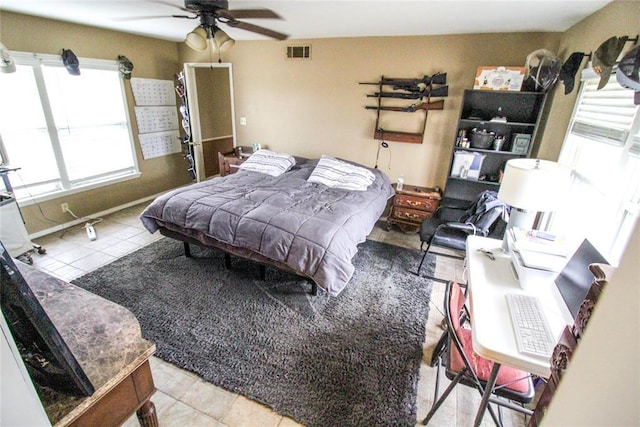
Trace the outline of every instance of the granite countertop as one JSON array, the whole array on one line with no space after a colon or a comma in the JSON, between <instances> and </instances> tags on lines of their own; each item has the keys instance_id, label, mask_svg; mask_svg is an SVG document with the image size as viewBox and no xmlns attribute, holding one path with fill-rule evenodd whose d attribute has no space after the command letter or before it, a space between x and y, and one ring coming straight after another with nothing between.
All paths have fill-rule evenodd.
<instances>
[{"instance_id":1,"label":"granite countertop","mask_svg":"<svg viewBox=\"0 0 640 427\"><path fill-rule=\"evenodd\" d=\"M128 309L43 272L23 263L16 263L25 279L94 387L96 392L90 397L81 397L66 395L35 384L46 412L52 424L66 425L78 416L146 361L155 351L155 345L142 338L140 326L136 318Z\"/></svg>"}]
</instances>

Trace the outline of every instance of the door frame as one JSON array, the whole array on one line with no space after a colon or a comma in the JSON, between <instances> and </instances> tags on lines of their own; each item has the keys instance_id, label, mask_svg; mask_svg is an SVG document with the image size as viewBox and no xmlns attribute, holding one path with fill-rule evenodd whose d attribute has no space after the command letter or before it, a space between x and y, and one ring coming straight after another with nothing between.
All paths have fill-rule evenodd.
<instances>
[{"instance_id":1,"label":"door frame","mask_svg":"<svg viewBox=\"0 0 640 427\"><path fill-rule=\"evenodd\" d=\"M190 144L193 148L194 165L196 177L196 181L199 182L205 179L205 174L201 126L199 110L197 84L195 70L198 68L227 68L229 74L230 96L230 102L232 129L233 146L237 147L236 136L234 93L232 63L184 63L184 69L185 83L187 95L191 133L191 139Z\"/></svg>"}]
</instances>

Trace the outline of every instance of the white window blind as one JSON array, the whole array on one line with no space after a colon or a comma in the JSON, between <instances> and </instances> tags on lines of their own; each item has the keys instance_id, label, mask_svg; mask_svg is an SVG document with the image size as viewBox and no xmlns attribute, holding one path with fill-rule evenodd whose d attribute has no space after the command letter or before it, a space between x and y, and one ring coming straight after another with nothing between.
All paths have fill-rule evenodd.
<instances>
[{"instance_id":1,"label":"white window blind","mask_svg":"<svg viewBox=\"0 0 640 427\"><path fill-rule=\"evenodd\" d=\"M630 154L637 156L640 156L640 131L638 131L634 136L633 134L632 144L629 150Z\"/></svg>"},{"instance_id":2,"label":"white window blind","mask_svg":"<svg viewBox=\"0 0 640 427\"><path fill-rule=\"evenodd\" d=\"M633 92L620 86L613 76L602 90L597 90L598 80L589 80L584 83L584 89L577 105L570 133L587 137L605 143L618 143L622 145L626 142L637 111L636 107L633 103Z\"/></svg>"},{"instance_id":3,"label":"white window blind","mask_svg":"<svg viewBox=\"0 0 640 427\"><path fill-rule=\"evenodd\" d=\"M562 204L550 217L549 230L578 239L587 237L611 263L617 264L626 246L640 209L640 120L639 107L633 103L634 92L619 85L614 74L606 86L597 91L599 77L581 82L580 92L562 149L559 162L570 167L572 171L570 190Z\"/></svg>"}]
</instances>

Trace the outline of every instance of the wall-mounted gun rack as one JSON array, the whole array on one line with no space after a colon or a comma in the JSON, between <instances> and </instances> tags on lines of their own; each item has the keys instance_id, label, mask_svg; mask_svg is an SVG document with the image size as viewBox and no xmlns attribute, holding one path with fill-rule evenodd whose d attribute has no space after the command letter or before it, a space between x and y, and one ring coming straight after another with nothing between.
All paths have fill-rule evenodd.
<instances>
[{"instance_id":1,"label":"wall-mounted gun rack","mask_svg":"<svg viewBox=\"0 0 640 427\"><path fill-rule=\"evenodd\" d=\"M382 76L379 82L361 82L360 84L378 86L378 92L366 96L377 98L377 105L364 107L368 109L376 110L377 114L374 132L374 139L413 143L422 143L429 110L442 110L444 106L444 100L432 101L432 98L448 97L448 87L446 83L446 73L437 73L431 76L425 76L420 79L398 78L386 78ZM418 111L424 111L424 117L421 132L408 132L387 130L380 127L380 111L391 111L411 113ZM383 98L415 100L413 104L404 107L398 106L383 106ZM383 92L384 86L392 86L392 91Z\"/></svg>"}]
</instances>

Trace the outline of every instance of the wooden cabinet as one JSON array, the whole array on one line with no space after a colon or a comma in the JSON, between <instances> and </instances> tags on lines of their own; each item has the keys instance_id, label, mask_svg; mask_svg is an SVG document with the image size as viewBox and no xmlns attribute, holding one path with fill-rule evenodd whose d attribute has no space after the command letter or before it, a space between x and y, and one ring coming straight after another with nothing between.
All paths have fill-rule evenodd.
<instances>
[{"instance_id":1,"label":"wooden cabinet","mask_svg":"<svg viewBox=\"0 0 640 427\"><path fill-rule=\"evenodd\" d=\"M480 90L465 90L450 162L447 181L445 188L445 195L448 199L474 200L479 193L485 190L499 190L500 172L507 160L515 158L529 157L536 138L541 116L545 102L545 94L537 92L496 91ZM497 148L492 144L486 148L472 145L472 133L474 129L503 137L505 141ZM471 171L465 168L469 163L465 160L471 157L478 160L479 170ZM463 133L468 139L467 147L461 139Z\"/></svg>"},{"instance_id":2,"label":"wooden cabinet","mask_svg":"<svg viewBox=\"0 0 640 427\"><path fill-rule=\"evenodd\" d=\"M397 184L392 184L396 192L393 198L391 210L387 218L387 231L393 223L406 232L418 232L421 224L424 219L433 216L439 205L441 197L440 193L437 189L408 185L404 185L402 190L397 190Z\"/></svg>"},{"instance_id":3,"label":"wooden cabinet","mask_svg":"<svg viewBox=\"0 0 640 427\"><path fill-rule=\"evenodd\" d=\"M252 147L248 146L240 146L235 148L232 152L224 153L218 152L219 172L222 177L236 172L238 168L253 152Z\"/></svg>"}]
</instances>

